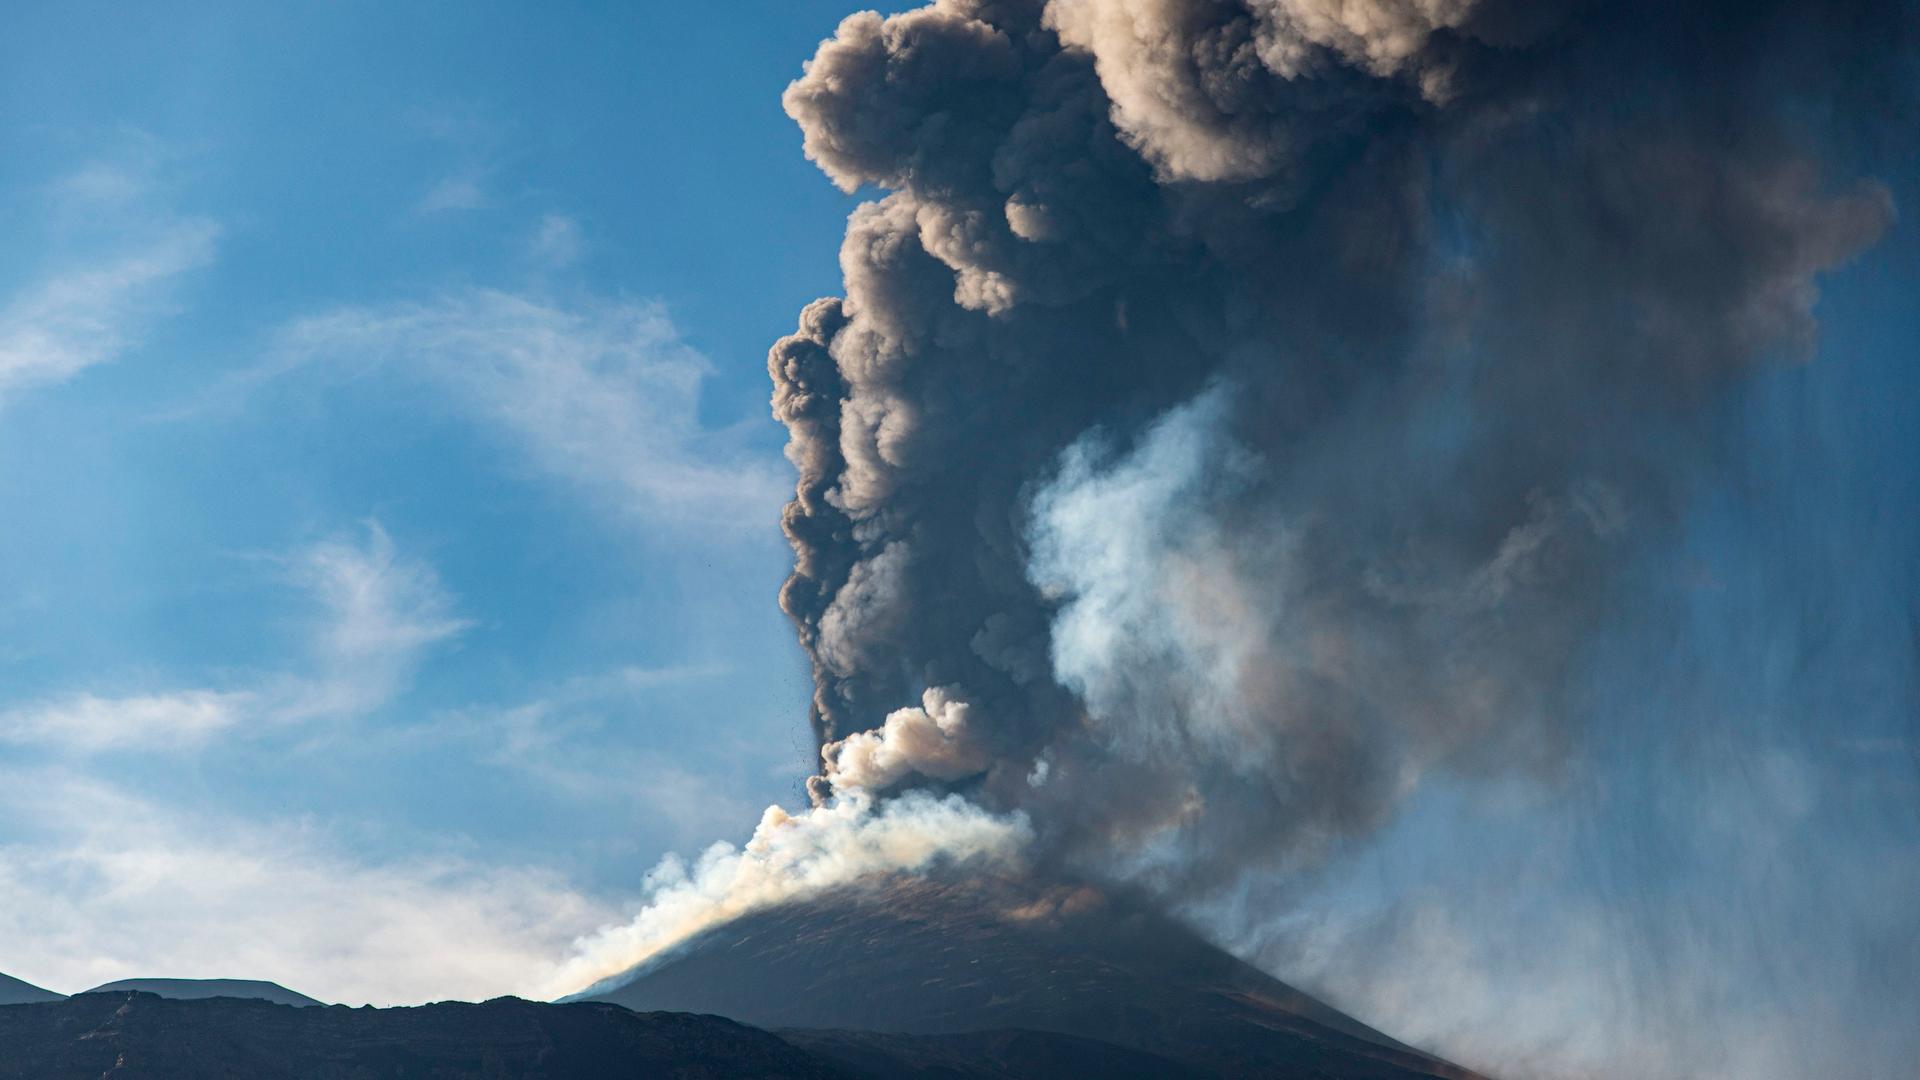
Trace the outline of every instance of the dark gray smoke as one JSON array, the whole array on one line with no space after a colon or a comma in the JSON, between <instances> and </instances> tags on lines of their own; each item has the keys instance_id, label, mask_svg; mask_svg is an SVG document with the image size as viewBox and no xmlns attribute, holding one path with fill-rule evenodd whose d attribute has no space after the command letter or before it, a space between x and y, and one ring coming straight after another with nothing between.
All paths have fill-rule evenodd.
<instances>
[{"instance_id":1,"label":"dark gray smoke","mask_svg":"<svg viewBox=\"0 0 1920 1080\"><path fill-rule=\"evenodd\" d=\"M1876 244L1894 221L1892 194L1874 175L1905 155L1915 6L1907 1L1634 3L1436 0L944 0L902 15L849 17L786 94L809 155L841 188L885 192L853 213L842 250L845 298L816 301L770 355L776 403L801 480L785 521L797 566L781 597L814 664L814 724L826 764L815 797L933 787L1030 818L1043 865L1146 885L1171 903L1212 911L1263 879L1283 893L1392 821L1431 780L1570 784L1611 722L1589 676L1606 629L1634 621L1656 637L1648 590L1695 494L1725 463L1724 401L1753 374L1812 356L1820 278ZM1269 906L1219 916L1242 934Z\"/></svg>"}]
</instances>

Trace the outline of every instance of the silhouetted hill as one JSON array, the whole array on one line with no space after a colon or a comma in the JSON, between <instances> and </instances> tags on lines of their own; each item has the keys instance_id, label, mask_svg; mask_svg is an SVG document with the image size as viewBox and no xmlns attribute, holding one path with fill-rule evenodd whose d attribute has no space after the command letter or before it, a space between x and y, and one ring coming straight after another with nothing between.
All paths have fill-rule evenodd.
<instances>
[{"instance_id":1,"label":"silhouetted hill","mask_svg":"<svg viewBox=\"0 0 1920 1080\"><path fill-rule=\"evenodd\" d=\"M0 973L0 1005L22 1004L61 1000L64 996Z\"/></svg>"},{"instance_id":2,"label":"silhouetted hill","mask_svg":"<svg viewBox=\"0 0 1920 1080\"><path fill-rule=\"evenodd\" d=\"M147 978L121 980L95 987L85 993L109 993L132 992L151 993L166 999L191 1000L220 997L261 1000L277 1004L301 1007L321 1006L325 1003L272 982L235 979L188 979Z\"/></svg>"},{"instance_id":3,"label":"silhouetted hill","mask_svg":"<svg viewBox=\"0 0 1920 1080\"><path fill-rule=\"evenodd\" d=\"M232 998L177 1000L141 993L99 993L48 1003L0 1007L0 1078L7 1080L297 1080L449 1080L468 1077L522 1080L604 1080L615 1077L680 1078L684 1080L826 1080L848 1076L843 1068L767 1033L717 1017L670 1014L641 1015L607 1004L546 1005L507 998L480 1004L445 1003L401 1009L303 1008Z\"/></svg>"},{"instance_id":4,"label":"silhouetted hill","mask_svg":"<svg viewBox=\"0 0 1920 1080\"><path fill-rule=\"evenodd\" d=\"M979 1043L872 1044L873 1051L928 1053L960 1047L979 1059L990 1045L1007 1054L1024 1048L1006 1033L1013 1029L1056 1032L1165 1058L1206 1075L1414 1080L1423 1076L1463 1080L1475 1074L1406 1046L1241 962L1166 916L1087 890L1058 890L1039 896L1003 885L899 879L753 913L700 935L640 968L627 983L594 996L639 1010L670 1009L717 1013L768 1028L949 1035L971 1033ZM858 1051L864 1039L794 1031L800 1045Z\"/></svg>"}]
</instances>

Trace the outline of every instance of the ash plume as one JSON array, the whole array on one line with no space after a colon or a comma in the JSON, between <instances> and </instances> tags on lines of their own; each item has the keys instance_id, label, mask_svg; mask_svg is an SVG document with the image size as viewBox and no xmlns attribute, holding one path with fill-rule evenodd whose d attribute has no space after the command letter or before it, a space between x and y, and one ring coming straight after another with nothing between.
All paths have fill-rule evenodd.
<instances>
[{"instance_id":1,"label":"ash plume","mask_svg":"<svg viewBox=\"0 0 1920 1080\"><path fill-rule=\"evenodd\" d=\"M1706 407L1754 369L1810 355L1818 278L1871 245L1893 220L1890 192L1804 130L1796 109L1849 109L1861 87L1823 78L1822 60L1887 47L1864 32L1897 25L1902 5L1567 5L1059 0L1049 4L948 1L896 16L851 16L785 96L811 157L842 188L889 191L853 214L842 253L847 296L814 304L769 361L801 481L786 518L797 567L781 598L813 660L826 795L852 738L900 775L926 747L925 779L967 787L986 805L1035 807L1048 838L1091 857L1178 848L1154 869L1169 889L1207 883L1377 825L1429 765L1448 759L1549 769L1579 733L1567 673L1642 552L1661 543L1714 441ZM886 716L930 688L971 708L964 735L913 741Z\"/></svg>"},{"instance_id":2,"label":"ash plume","mask_svg":"<svg viewBox=\"0 0 1920 1080\"><path fill-rule=\"evenodd\" d=\"M1746 385L1814 356L1821 281L1879 243L1895 223L1894 189L1880 176L1910 158L1913 4L1904 0L1655 4L1590 0L941 0L905 14L849 16L784 96L810 157L841 189L876 193L851 215L841 253L845 296L814 302L768 360L799 486L783 520L796 566L780 597L814 669L813 726L824 757L812 814L951 796L996 822L1018 814L1034 871L1140 887L1252 952L1310 971L1363 1007L1380 974L1329 962L1330 940L1407 943L1421 924L1389 909L1378 924L1280 934L1275 925L1435 790L1592 791L1622 747L1656 747L1666 782L1682 786L1708 749L1689 742L1685 696L1711 688L1642 669L1670 727L1597 684L1599 664L1687 631L1657 600L1697 500L1743 451L1727 415ZM1728 1066L1676 1033L1673 1052L1543 1052L1538 1029L1407 1009L1395 1014L1462 1058L1542 1074L1712 1075ZM1783 1003L1693 996L1689 1016L1763 1018ZM1878 1075L1916 1040L1893 1034L1859 1050L1857 1075ZM1638 924L1591 939L1640 961L1652 936ZM1636 974L1605 988L1655 1005L1680 998ZM1842 999L1873 979L1827 970L1809 982ZM1705 937L1692 963L1746 964ZM1741 1075L1798 1075L1793 1064L1743 1062ZM1498 983L1500 957L1481 952L1476 974ZM1886 977L1887 993L1915 991L1912 972ZM1883 805L1913 802L1910 778Z\"/></svg>"}]
</instances>

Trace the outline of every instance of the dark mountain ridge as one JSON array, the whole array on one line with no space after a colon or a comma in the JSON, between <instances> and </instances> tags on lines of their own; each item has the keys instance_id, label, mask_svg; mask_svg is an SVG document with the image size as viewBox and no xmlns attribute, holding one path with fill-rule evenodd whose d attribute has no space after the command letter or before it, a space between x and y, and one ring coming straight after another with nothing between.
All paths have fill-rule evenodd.
<instances>
[{"instance_id":1,"label":"dark mountain ridge","mask_svg":"<svg viewBox=\"0 0 1920 1080\"><path fill-rule=\"evenodd\" d=\"M1016 1031L925 1037L859 1032L767 1032L718 1017L665 1012L641 1014L607 1003L542 1004L504 997L481 1004L443 1003L411 1008L297 1007L239 998L168 999L140 992L92 993L39 1004L0 1007L0 1080L455 1080L587 1080L631 1076L708 1080L1050 1080L1065 1076L1098 1076L1108 1080L1190 1080L1198 1074L1151 1055L1053 1033Z\"/></svg>"},{"instance_id":2,"label":"dark mountain ridge","mask_svg":"<svg viewBox=\"0 0 1920 1080\"><path fill-rule=\"evenodd\" d=\"M717 1017L664 1014L643 1015L605 1004L548 1005L507 998L479 1004L443 1003L410 1008L297 1007L236 998L170 999L140 992L89 993L49 1003L0 1007L0 1080L410 1080L449 1080L468 1077L525 1080L598 1080L625 1076L693 1080L837 1080L850 1074L829 1060L756 1029Z\"/></svg>"}]
</instances>

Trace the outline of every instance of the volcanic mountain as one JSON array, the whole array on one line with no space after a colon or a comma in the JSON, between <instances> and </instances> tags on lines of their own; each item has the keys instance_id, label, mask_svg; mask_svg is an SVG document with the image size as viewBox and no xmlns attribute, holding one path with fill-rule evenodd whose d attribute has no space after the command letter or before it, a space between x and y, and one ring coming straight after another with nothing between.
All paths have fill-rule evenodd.
<instances>
[{"instance_id":1,"label":"volcanic mountain","mask_svg":"<svg viewBox=\"0 0 1920 1080\"><path fill-rule=\"evenodd\" d=\"M1086 1041L1076 1052L1057 1039L1046 1044L1046 1053L1132 1052L1132 1067L1100 1070L1109 1074L1473 1080L1476 1074L1403 1044L1236 959L1150 907L1086 887L1028 891L1004 884L896 878L757 911L705 932L593 991L593 998L644 1011L665 1009L717 1013L779 1031L790 1040L849 1062L866 1052L872 1075L905 1074L908 1061L930 1076L942 1053L971 1060L1034 1050L1018 1037L1046 1032ZM1047 1075L1046 1069L1010 1068L1005 1075Z\"/></svg>"},{"instance_id":2,"label":"volcanic mountain","mask_svg":"<svg viewBox=\"0 0 1920 1080\"><path fill-rule=\"evenodd\" d=\"M198 979L138 978L115 981L94 988L85 993L110 993L141 992L178 1000L194 1000L212 998L252 999L299 1007L321 1006L322 1002L272 982L238 979Z\"/></svg>"},{"instance_id":3,"label":"volcanic mountain","mask_svg":"<svg viewBox=\"0 0 1920 1080\"><path fill-rule=\"evenodd\" d=\"M0 1005L25 1004L61 1000L63 996L0 973Z\"/></svg>"}]
</instances>

